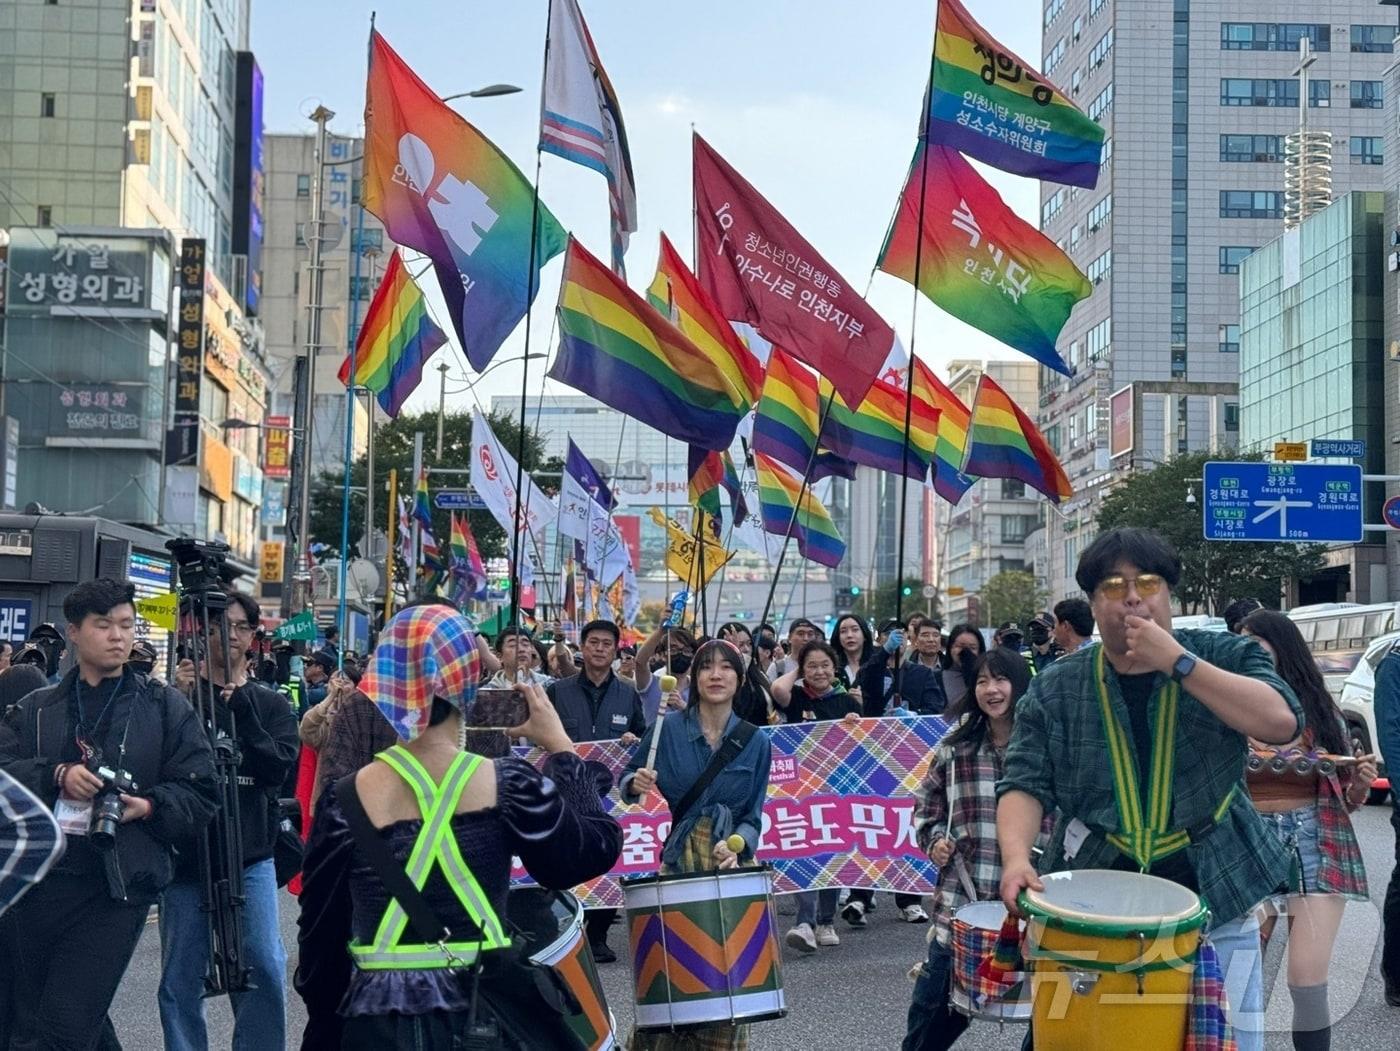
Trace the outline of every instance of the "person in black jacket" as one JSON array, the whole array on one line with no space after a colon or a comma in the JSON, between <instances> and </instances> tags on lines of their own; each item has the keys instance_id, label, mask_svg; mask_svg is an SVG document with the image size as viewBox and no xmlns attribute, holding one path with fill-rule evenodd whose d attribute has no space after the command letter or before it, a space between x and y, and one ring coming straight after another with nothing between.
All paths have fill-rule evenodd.
<instances>
[{"instance_id":1,"label":"person in black jacket","mask_svg":"<svg viewBox=\"0 0 1400 1051\"><path fill-rule=\"evenodd\" d=\"M76 586L63 602L68 636L78 659L58 684L31 693L7 714L0 728L0 766L52 807L67 837L67 853L14 910L18 947L15 962L15 1028L9 1047L14 1051L44 1048L86 1049L112 1033L106 1014L140 936L149 908L173 878L175 844L188 841L214 816L213 753L189 703L180 693L124 670L135 632L134 590L129 583L102 577ZM105 830L93 818L108 806L121 815L112 839L91 834ZM112 775L126 774L135 785L119 793L110 782Z\"/></svg>"},{"instance_id":2,"label":"person in black jacket","mask_svg":"<svg viewBox=\"0 0 1400 1051\"><path fill-rule=\"evenodd\" d=\"M207 663L199 672L215 687L215 721L221 734L235 733L238 753L238 799L243 852L243 948L251 989L230 994L234 1017L233 1048L251 1051L286 1047L285 998L286 955L278 919L278 890L273 855L278 820L277 801L281 787L297 757L299 742L297 721L284 696L250 678L246 658L261 613L256 602L246 595L231 591L222 627L214 620ZM158 1000L166 1051L203 1051L207 1046L203 1001L203 978L210 952L208 917L204 911L196 842L189 842L173 882L162 897L160 915L162 970ZM176 684L187 690L195 687L195 664L185 659L176 671Z\"/></svg>"}]
</instances>

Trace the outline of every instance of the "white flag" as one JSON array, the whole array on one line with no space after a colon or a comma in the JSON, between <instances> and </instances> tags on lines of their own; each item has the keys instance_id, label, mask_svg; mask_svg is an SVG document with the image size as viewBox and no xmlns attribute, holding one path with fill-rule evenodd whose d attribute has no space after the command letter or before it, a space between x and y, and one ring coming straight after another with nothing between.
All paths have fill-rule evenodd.
<instances>
[{"instance_id":1,"label":"white flag","mask_svg":"<svg viewBox=\"0 0 1400 1051\"><path fill-rule=\"evenodd\" d=\"M598 56L576 0L554 0L551 6L541 118L540 149L600 172L608 180L612 241L612 265L615 272L623 274L622 258L628 244L629 234L637 229L636 199L631 159L617 97Z\"/></svg>"},{"instance_id":2,"label":"white flag","mask_svg":"<svg viewBox=\"0 0 1400 1051\"><path fill-rule=\"evenodd\" d=\"M470 485L486 504L487 508L509 537L514 535L516 515L516 485L517 462L500 444L480 410L473 409ZM524 478L525 494L522 523L527 534L542 551L546 525L556 517L556 504L525 474ZM520 573L527 572L522 565Z\"/></svg>"}]
</instances>

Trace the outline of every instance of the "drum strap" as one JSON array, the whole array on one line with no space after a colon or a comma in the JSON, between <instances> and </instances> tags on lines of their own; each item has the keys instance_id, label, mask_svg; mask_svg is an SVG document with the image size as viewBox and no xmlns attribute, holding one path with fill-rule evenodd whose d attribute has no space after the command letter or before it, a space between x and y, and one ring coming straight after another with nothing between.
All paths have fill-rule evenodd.
<instances>
[{"instance_id":1,"label":"drum strap","mask_svg":"<svg viewBox=\"0 0 1400 1051\"><path fill-rule=\"evenodd\" d=\"M678 827L709 786L730 762L742 752L757 731L757 727L741 718L736 724L733 731L726 735L720 747L713 755L710 762L693 785L672 809L672 829Z\"/></svg>"},{"instance_id":2,"label":"drum strap","mask_svg":"<svg viewBox=\"0 0 1400 1051\"><path fill-rule=\"evenodd\" d=\"M1146 812L1141 798L1136 753L1129 735L1113 710L1107 683L1106 654L1100 643L1094 655L1096 675L1096 691L1107 744L1121 832L1106 836L1115 847L1138 862L1144 871L1163 858L1185 847L1191 840L1186 830L1171 830L1171 810L1175 763L1175 742L1180 686L1170 679L1154 691L1156 706Z\"/></svg>"}]
</instances>

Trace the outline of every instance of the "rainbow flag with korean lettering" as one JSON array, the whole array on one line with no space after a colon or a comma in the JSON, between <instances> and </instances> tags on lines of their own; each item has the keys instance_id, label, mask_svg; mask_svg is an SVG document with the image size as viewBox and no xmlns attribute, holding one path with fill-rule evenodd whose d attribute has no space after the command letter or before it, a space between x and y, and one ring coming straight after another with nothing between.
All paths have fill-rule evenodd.
<instances>
[{"instance_id":1,"label":"rainbow flag with korean lettering","mask_svg":"<svg viewBox=\"0 0 1400 1051\"><path fill-rule=\"evenodd\" d=\"M949 148L919 144L895 217L877 263L879 269L913 284L940 308L1066 376L1072 371L1056 351L1056 341L1075 304L1090 295L1094 287L1058 246L1014 213L963 156Z\"/></svg>"},{"instance_id":2,"label":"rainbow flag with korean lettering","mask_svg":"<svg viewBox=\"0 0 1400 1051\"><path fill-rule=\"evenodd\" d=\"M951 505L956 505L974 482L959 470L966 456L967 436L971 420L970 410L949 388L938 379L925 363L916 358L914 362L914 388L916 398L932 404L938 411L937 440L934 449L932 484L935 491Z\"/></svg>"},{"instance_id":3,"label":"rainbow flag with korean lettering","mask_svg":"<svg viewBox=\"0 0 1400 1051\"><path fill-rule=\"evenodd\" d=\"M929 88L922 136L928 143L953 148L1007 172L1093 189L1099 173L1106 131L1082 112L1038 71L992 38L958 0L939 0L932 79Z\"/></svg>"},{"instance_id":4,"label":"rainbow flag with korean lettering","mask_svg":"<svg viewBox=\"0 0 1400 1051\"><path fill-rule=\"evenodd\" d=\"M377 32L372 32L366 97L363 206L382 221L393 242L429 255L456 332L474 370L482 371L523 316L539 288L539 268L565 247L565 232L536 194L533 186L491 141L454 111L408 67Z\"/></svg>"},{"instance_id":5,"label":"rainbow flag with korean lettering","mask_svg":"<svg viewBox=\"0 0 1400 1051\"><path fill-rule=\"evenodd\" d=\"M932 404L917 397L908 406L906 390L882 380L876 380L859 406L853 410L837 395L821 435L822 445L850 461L890 473L901 474L922 482L927 476L937 441L938 411ZM824 377L820 382L819 394L823 400L835 393L832 385ZM907 449L905 439L906 406L908 411L909 427Z\"/></svg>"},{"instance_id":6,"label":"rainbow flag with korean lettering","mask_svg":"<svg viewBox=\"0 0 1400 1051\"><path fill-rule=\"evenodd\" d=\"M705 449L727 450L748 407L747 395L721 366L574 239L570 237L558 304L560 346L549 375L664 433Z\"/></svg>"},{"instance_id":7,"label":"rainbow flag with korean lettering","mask_svg":"<svg viewBox=\"0 0 1400 1051\"><path fill-rule=\"evenodd\" d=\"M803 472L810 470L810 479L815 480L828 476L854 478L855 463L824 449L817 450L817 434L822 415L817 377L794 357L775 346L770 354L762 395L758 403L753 426L753 450Z\"/></svg>"},{"instance_id":8,"label":"rainbow flag with korean lettering","mask_svg":"<svg viewBox=\"0 0 1400 1051\"><path fill-rule=\"evenodd\" d=\"M400 253L396 250L370 304L363 326L358 334L354 353L343 363L339 375L341 382L348 385L353 361L354 385L372 390L389 417L396 417L405 400L421 382L423 365L434 352L446 342L446 336L429 316L425 299L403 264Z\"/></svg>"},{"instance_id":9,"label":"rainbow flag with korean lettering","mask_svg":"<svg viewBox=\"0 0 1400 1051\"><path fill-rule=\"evenodd\" d=\"M450 515L450 559L451 597L460 607L469 599L486 599L487 576L474 537L463 515L459 517L455 512Z\"/></svg>"},{"instance_id":10,"label":"rainbow flag with korean lettering","mask_svg":"<svg viewBox=\"0 0 1400 1051\"><path fill-rule=\"evenodd\" d=\"M767 532L780 536L790 535L797 541L799 552L809 560L830 567L838 566L844 556L846 545L830 515L808 486L779 462L756 451L754 457L763 529Z\"/></svg>"},{"instance_id":11,"label":"rainbow flag with korean lettering","mask_svg":"<svg viewBox=\"0 0 1400 1051\"><path fill-rule=\"evenodd\" d=\"M1056 456L1033 423L995 381L984 373L980 379L971 417L968 453L963 472L980 477L1017 479L1041 492L1057 504L1073 495L1072 486Z\"/></svg>"}]
</instances>

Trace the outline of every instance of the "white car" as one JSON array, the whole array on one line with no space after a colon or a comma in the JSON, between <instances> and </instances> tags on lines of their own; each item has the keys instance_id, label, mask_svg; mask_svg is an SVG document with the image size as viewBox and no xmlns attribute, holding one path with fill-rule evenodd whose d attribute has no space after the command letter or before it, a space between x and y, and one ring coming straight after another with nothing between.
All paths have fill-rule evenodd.
<instances>
[{"instance_id":1,"label":"white car","mask_svg":"<svg viewBox=\"0 0 1400 1051\"><path fill-rule=\"evenodd\" d=\"M1383 779L1387 772L1377 739L1373 700L1375 671L1381 660L1400 638L1400 632L1392 632L1376 638L1367 646L1361 658L1342 684L1339 703L1351 734L1353 746L1367 753L1373 752L1377 755ZM1370 796L1373 804L1384 800L1384 791L1380 780Z\"/></svg>"}]
</instances>

